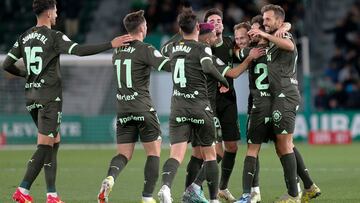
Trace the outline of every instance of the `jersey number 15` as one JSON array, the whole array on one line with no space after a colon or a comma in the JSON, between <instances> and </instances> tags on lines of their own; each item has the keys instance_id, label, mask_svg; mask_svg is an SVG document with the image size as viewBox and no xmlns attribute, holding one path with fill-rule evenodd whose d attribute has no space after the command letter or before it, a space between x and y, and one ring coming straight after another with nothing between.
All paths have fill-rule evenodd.
<instances>
[{"instance_id":1,"label":"jersey number 15","mask_svg":"<svg viewBox=\"0 0 360 203\"><path fill-rule=\"evenodd\" d=\"M38 53L42 53L43 51L42 47L25 47L26 60L27 64L26 62L27 72L29 76L32 71L35 75L39 75L41 73L42 69L42 58L36 54Z\"/></svg>"}]
</instances>

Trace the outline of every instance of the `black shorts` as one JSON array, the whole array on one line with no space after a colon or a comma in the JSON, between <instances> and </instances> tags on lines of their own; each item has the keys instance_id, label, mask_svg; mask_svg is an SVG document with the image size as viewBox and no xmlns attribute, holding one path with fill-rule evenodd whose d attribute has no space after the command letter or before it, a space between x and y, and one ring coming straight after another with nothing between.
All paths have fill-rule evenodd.
<instances>
[{"instance_id":1,"label":"black shorts","mask_svg":"<svg viewBox=\"0 0 360 203\"><path fill-rule=\"evenodd\" d=\"M211 110L189 109L172 109L170 116L169 125L169 129L170 143L173 144L190 141L194 139L198 142L199 146L211 146L215 141L215 131L213 119L213 114ZM194 138L191 137L194 136Z\"/></svg>"},{"instance_id":2,"label":"black shorts","mask_svg":"<svg viewBox=\"0 0 360 203\"><path fill-rule=\"evenodd\" d=\"M145 112L128 112L118 113L117 118L117 131L116 129L117 137L117 143L120 144L130 143L134 143L138 141L140 136L141 142L151 142L156 140L161 139L161 133L159 120L156 111L149 111Z\"/></svg>"},{"instance_id":3,"label":"black shorts","mask_svg":"<svg viewBox=\"0 0 360 203\"><path fill-rule=\"evenodd\" d=\"M31 100L27 100L26 104L26 108L29 112L38 129L38 133L51 137L56 137L59 132L62 115L62 102L60 98L59 100L61 101L43 101Z\"/></svg>"},{"instance_id":4,"label":"black shorts","mask_svg":"<svg viewBox=\"0 0 360 203\"><path fill-rule=\"evenodd\" d=\"M222 142L222 135L220 122L218 118L217 117L213 117L213 118L214 123L215 143L219 143ZM198 136L196 135L196 131L194 130L193 129L190 139L192 147L194 147L201 146L199 140L198 141Z\"/></svg>"},{"instance_id":5,"label":"black shorts","mask_svg":"<svg viewBox=\"0 0 360 203\"><path fill-rule=\"evenodd\" d=\"M252 107L250 111L250 113L248 117L247 130L247 143L258 144L266 143L270 140L275 141L275 134L273 133L271 117L271 98L269 97L265 97L261 98L254 98L252 103Z\"/></svg>"},{"instance_id":6,"label":"black shorts","mask_svg":"<svg viewBox=\"0 0 360 203\"><path fill-rule=\"evenodd\" d=\"M291 134L294 132L295 126L295 122L297 111L299 107L300 99L300 95L297 89L295 89L291 87L287 88L285 88L284 91L273 94L272 108L272 112L273 130L276 135L283 134Z\"/></svg>"},{"instance_id":7,"label":"black shorts","mask_svg":"<svg viewBox=\"0 0 360 203\"><path fill-rule=\"evenodd\" d=\"M218 103L217 104L217 115L220 121L222 133L222 140L225 141L236 141L240 140L240 131L238 117L236 101L232 103L228 103L227 105L222 105Z\"/></svg>"}]
</instances>

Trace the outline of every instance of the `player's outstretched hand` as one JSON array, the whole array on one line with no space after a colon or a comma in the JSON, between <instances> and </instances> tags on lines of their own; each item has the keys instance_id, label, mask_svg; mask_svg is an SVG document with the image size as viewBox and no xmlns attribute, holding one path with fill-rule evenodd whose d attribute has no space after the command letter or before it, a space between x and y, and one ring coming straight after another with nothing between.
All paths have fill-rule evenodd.
<instances>
[{"instance_id":1,"label":"player's outstretched hand","mask_svg":"<svg viewBox=\"0 0 360 203\"><path fill-rule=\"evenodd\" d=\"M129 45L129 42L133 41L133 38L128 34L120 36L119 36L113 39L111 42L113 48L116 48Z\"/></svg>"},{"instance_id":2,"label":"player's outstretched hand","mask_svg":"<svg viewBox=\"0 0 360 203\"><path fill-rule=\"evenodd\" d=\"M267 38L269 34L257 28L252 28L249 32L248 30L248 35L251 37L255 37L259 36L265 38Z\"/></svg>"},{"instance_id":3,"label":"player's outstretched hand","mask_svg":"<svg viewBox=\"0 0 360 203\"><path fill-rule=\"evenodd\" d=\"M253 60L258 59L260 57L264 55L265 55L266 51L264 48L253 48L250 50L249 57Z\"/></svg>"}]
</instances>

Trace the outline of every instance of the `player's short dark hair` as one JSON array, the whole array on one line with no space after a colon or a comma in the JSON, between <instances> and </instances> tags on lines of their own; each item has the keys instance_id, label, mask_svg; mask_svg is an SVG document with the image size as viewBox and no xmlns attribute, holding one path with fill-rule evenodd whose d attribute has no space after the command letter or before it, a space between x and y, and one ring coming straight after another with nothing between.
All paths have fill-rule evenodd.
<instances>
[{"instance_id":1,"label":"player's short dark hair","mask_svg":"<svg viewBox=\"0 0 360 203\"><path fill-rule=\"evenodd\" d=\"M140 25L145 22L144 11L142 10L141 10L127 14L123 20L123 23L125 28L128 33L132 33L136 32Z\"/></svg>"},{"instance_id":2,"label":"player's short dark hair","mask_svg":"<svg viewBox=\"0 0 360 203\"><path fill-rule=\"evenodd\" d=\"M257 23L262 26L263 24L263 19L262 15L258 15L254 16L251 20L251 25L255 24L256 23Z\"/></svg>"},{"instance_id":3,"label":"player's short dark hair","mask_svg":"<svg viewBox=\"0 0 360 203\"><path fill-rule=\"evenodd\" d=\"M45 11L49 9L54 9L56 5L56 0L34 0L32 6L34 12L37 16L39 15Z\"/></svg>"},{"instance_id":4,"label":"player's short dark hair","mask_svg":"<svg viewBox=\"0 0 360 203\"><path fill-rule=\"evenodd\" d=\"M178 24L181 30L186 34L190 34L194 31L195 27L198 22L198 19L195 13L191 11L186 11L179 14L178 19Z\"/></svg>"},{"instance_id":5,"label":"player's short dark hair","mask_svg":"<svg viewBox=\"0 0 360 203\"><path fill-rule=\"evenodd\" d=\"M254 23L258 23L260 25L259 29L263 31L265 31L265 28L263 24L263 19L262 15L256 15L258 16L254 16L251 20L251 25L256 24Z\"/></svg>"},{"instance_id":6,"label":"player's short dark hair","mask_svg":"<svg viewBox=\"0 0 360 203\"><path fill-rule=\"evenodd\" d=\"M209 16L213 15L217 15L221 17L222 20L223 18L223 12L217 8L213 8L208 10L205 12L204 18L204 22L207 22Z\"/></svg>"},{"instance_id":7,"label":"player's short dark hair","mask_svg":"<svg viewBox=\"0 0 360 203\"><path fill-rule=\"evenodd\" d=\"M234 31L242 28L246 29L248 32L251 28L251 25L247 22L242 22L240 23L235 25L234 27Z\"/></svg>"},{"instance_id":8,"label":"player's short dark hair","mask_svg":"<svg viewBox=\"0 0 360 203\"><path fill-rule=\"evenodd\" d=\"M280 17L283 21L285 18L285 12L283 8L281 6L272 4L268 4L268 5L263 6L261 10L262 15L263 14L268 11L274 11L275 16Z\"/></svg>"}]
</instances>

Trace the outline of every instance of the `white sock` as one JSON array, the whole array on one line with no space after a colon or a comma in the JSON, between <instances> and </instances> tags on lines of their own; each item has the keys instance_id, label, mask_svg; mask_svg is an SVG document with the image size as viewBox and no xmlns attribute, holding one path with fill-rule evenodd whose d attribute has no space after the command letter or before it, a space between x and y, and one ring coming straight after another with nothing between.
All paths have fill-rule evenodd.
<instances>
[{"instance_id":1,"label":"white sock","mask_svg":"<svg viewBox=\"0 0 360 203\"><path fill-rule=\"evenodd\" d=\"M191 184L193 188L197 190L201 190L201 187L198 185L194 183Z\"/></svg>"},{"instance_id":2,"label":"white sock","mask_svg":"<svg viewBox=\"0 0 360 203\"><path fill-rule=\"evenodd\" d=\"M57 195L58 197L57 192L50 192L52 193L47 193L47 196L49 196L49 195L53 197L57 197Z\"/></svg>"},{"instance_id":3,"label":"white sock","mask_svg":"<svg viewBox=\"0 0 360 203\"><path fill-rule=\"evenodd\" d=\"M21 191L20 192L26 195L30 194L29 193L29 190L21 187L19 187L17 188Z\"/></svg>"},{"instance_id":4,"label":"white sock","mask_svg":"<svg viewBox=\"0 0 360 203\"><path fill-rule=\"evenodd\" d=\"M145 202L153 200L153 197L142 197L142 200Z\"/></svg>"},{"instance_id":5,"label":"white sock","mask_svg":"<svg viewBox=\"0 0 360 203\"><path fill-rule=\"evenodd\" d=\"M254 187L252 187L251 189L251 193L252 192L260 193L260 187L258 186Z\"/></svg>"},{"instance_id":6,"label":"white sock","mask_svg":"<svg viewBox=\"0 0 360 203\"><path fill-rule=\"evenodd\" d=\"M220 203L219 200L210 200L210 203Z\"/></svg>"},{"instance_id":7,"label":"white sock","mask_svg":"<svg viewBox=\"0 0 360 203\"><path fill-rule=\"evenodd\" d=\"M298 191L300 194L301 190L301 186L299 181L297 184Z\"/></svg>"}]
</instances>

